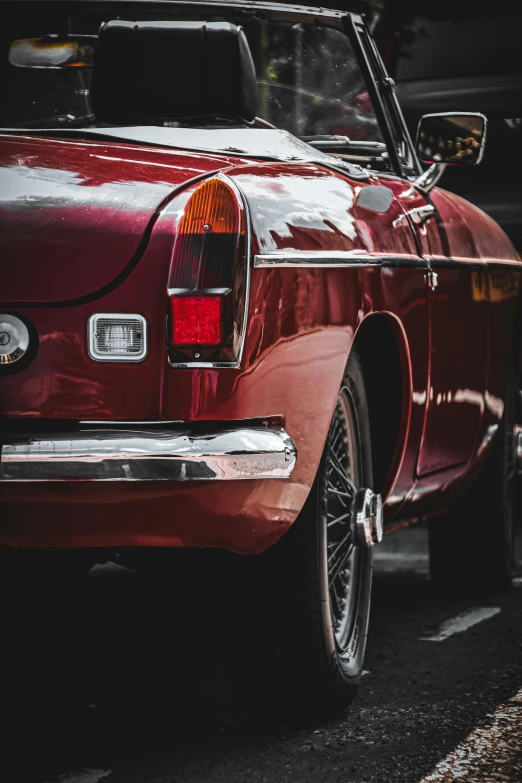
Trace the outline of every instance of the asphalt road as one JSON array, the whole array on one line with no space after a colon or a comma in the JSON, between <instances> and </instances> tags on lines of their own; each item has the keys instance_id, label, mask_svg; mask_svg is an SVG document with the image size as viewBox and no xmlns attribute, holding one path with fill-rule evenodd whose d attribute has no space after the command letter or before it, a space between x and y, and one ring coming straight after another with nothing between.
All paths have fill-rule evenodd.
<instances>
[{"instance_id":1,"label":"asphalt road","mask_svg":"<svg viewBox=\"0 0 522 783\"><path fill-rule=\"evenodd\" d=\"M510 594L487 599L456 599L435 594L428 579L425 532L421 529L389 535L376 558L373 609L365 675L357 699L343 718L315 724L291 725L259 723L245 715L229 679L219 623L212 623L213 597L205 586L194 592L189 578L167 587L153 575L145 576L111 565L94 568L80 584L64 580L52 590L37 589L29 579L21 585L4 588L0 664L2 673L0 771L2 783L193 783L276 783L283 781L342 783L400 781L522 781L522 578Z\"/></svg>"}]
</instances>

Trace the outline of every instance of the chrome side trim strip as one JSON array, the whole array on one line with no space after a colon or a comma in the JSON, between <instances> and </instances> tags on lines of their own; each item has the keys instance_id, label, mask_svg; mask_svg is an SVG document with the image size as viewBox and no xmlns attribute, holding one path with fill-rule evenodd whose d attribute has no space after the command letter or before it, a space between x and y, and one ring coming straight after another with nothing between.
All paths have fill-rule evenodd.
<instances>
[{"instance_id":1,"label":"chrome side trim strip","mask_svg":"<svg viewBox=\"0 0 522 783\"><path fill-rule=\"evenodd\" d=\"M484 263L489 267L508 267L510 266L516 268L520 271L522 271L522 259L518 261L511 259L486 259Z\"/></svg>"},{"instance_id":2,"label":"chrome side trim strip","mask_svg":"<svg viewBox=\"0 0 522 783\"><path fill-rule=\"evenodd\" d=\"M467 269L471 271L478 270L486 271L490 268L503 267L513 267L522 272L522 261L517 261L509 259L502 260L502 259L461 258L453 259L448 259L441 257L428 258L430 267L439 269L452 268Z\"/></svg>"},{"instance_id":3,"label":"chrome side trim strip","mask_svg":"<svg viewBox=\"0 0 522 783\"><path fill-rule=\"evenodd\" d=\"M519 267L522 271L522 261L496 259L464 258L457 259L441 257L436 258L405 255L376 255L360 253L355 253L351 251L319 251L307 252L293 251L254 255L253 268L289 268L296 267L319 268L338 268L342 267L361 268L388 267L418 267L423 269L427 267L446 268L486 269L491 266L510 266Z\"/></svg>"},{"instance_id":4,"label":"chrome side trim strip","mask_svg":"<svg viewBox=\"0 0 522 783\"><path fill-rule=\"evenodd\" d=\"M256 426L241 427L202 432L186 426L175 430L151 430L128 428L124 430L112 430L108 427L75 432L60 432L49 434L8 434L4 441L0 456L0 482L141 481L195 481L261 479L284 479L290 476L296 464L296 446L284 428Z\"/></svg>"},{"instance_id":5,"label":"chrome side trim strip","mask_svg":"<svg viewBox=\"0 0 522 783\"><path fill-rule=\"evenodd\" d=\"M253 267L257 268L292 267L302 267L300 266L327 268L346 267L367 268L391 265L394 266L407 265L426 266L426 260L420 257L407 255L399 256L373 255L369 253L355 253L351 251L323 251L303 252L295 251L290 253L282 252L254 255Z\"/></svg>"}]
</instances>

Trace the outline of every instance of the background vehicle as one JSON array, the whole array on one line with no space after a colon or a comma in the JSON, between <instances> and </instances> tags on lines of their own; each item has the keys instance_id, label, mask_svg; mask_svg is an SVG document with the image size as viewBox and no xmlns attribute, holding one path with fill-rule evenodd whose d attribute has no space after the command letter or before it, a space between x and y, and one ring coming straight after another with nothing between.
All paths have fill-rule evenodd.
<instances>
[{"instance_id":1,"label":"background vehicle","mask_svg":"<svg viewBox=\"0 0 522 783\"><path fill-rule=\"evenodd\" d=\"M348 704L361 677L369 615L372 546L382 537L382 497L388 528L473 504L473 528L461 514L451 522L451 548L446 533L432 542L433 575L443 582L505 588L512 578L512 504L520 259L499 226L470 204L434 186L440 171L435 163L423 174L386 73L362 19L339 12L263 5L115 2L3 3L2 81L12 89L0 110L0 254L6 285L1 304L2 515L0 537L6 561L12 548L43 550L71 549L87 563L117 555L124 562L146 561L151 547L224 549L244 556L223 560L233 655L247 701L260 711L334 711ZM426 161L478 162L483 148L483 116L426 117L418 146Z\"/></svg>"}]
</instances>

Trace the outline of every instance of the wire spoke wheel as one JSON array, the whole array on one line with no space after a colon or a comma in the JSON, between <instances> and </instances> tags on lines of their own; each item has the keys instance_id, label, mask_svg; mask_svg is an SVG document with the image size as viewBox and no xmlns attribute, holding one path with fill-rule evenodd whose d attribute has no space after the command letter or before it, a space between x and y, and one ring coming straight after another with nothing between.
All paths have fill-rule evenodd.
<instances>
[{"instance_id":1,"label":"wire spoke wheel","mask_svg":"<svg viewBox=\"0 0 522 783\"><path fill-rule=\"evenodd\" d=\"M241 583L240 621L236 623L234 666L241 676L244 703L258 713L299 716L308 715L334 715L345 709L356 694L363 668L370 611L372 548L359 532L360 516L369 519L371 510L360 504L362 496L371 495L372 477L371 443L368 408L363 373L356 353L352 352L346 368L324 448L312 487L300 514L290 529L276 544L260 555L241 562L242 576L231 579L235 592Z\"/></svg>"},{"instance_id":2,"label":"wire spoke wheel","mask_svg":"<svg viewBox=\"0 0 522 783\"><path fill-rule=\"evenodd\" d=\"M352 518L352 507L356 491L361 482L361 471L356 417L348 390L344 386L339 394L328 437L326 455L326 481L327 485L326 512L326 539L328 584L331 620L337 649L341 653L347 650L356 632L356 618L363 551L355 545Z\"/></svg>"}]
</instances>

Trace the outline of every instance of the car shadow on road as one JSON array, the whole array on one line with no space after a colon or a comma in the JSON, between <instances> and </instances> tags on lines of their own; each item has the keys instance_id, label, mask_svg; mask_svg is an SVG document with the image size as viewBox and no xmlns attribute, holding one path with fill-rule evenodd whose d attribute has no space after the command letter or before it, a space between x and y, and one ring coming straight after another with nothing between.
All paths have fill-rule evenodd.
<instances>
[{"instance_id":1,"label":"car shadow on road","mask_svg":"<svg viewBox=\"0 0 522 783\"><path fill-rule=\"evenodd\" d=\"M116 769L125 783L162 780L189 782L287 780L291 771L295 780L412 780L418 780L492 709L518 687L522 677L519 635L522 622L515 598L502 599L503 614L471 632L438 645L420 639L443 621L470 606L470 600L438 595L429 583L424 555L416 554L409 560L384 557L377 561L366 671L359 695L347 714L331 721L265 723L251 717L241 707L241 689L230 675L223 629L212 615L215 607L205 588L194 596L181 579L168 587L156 577L115 566L97 567L82 579L65 581L48 589L29 580L9 598L0 663L6 675L2 692L2 778L11 783L42 783L77 768Z\"/></svg>"}]
</instances>

